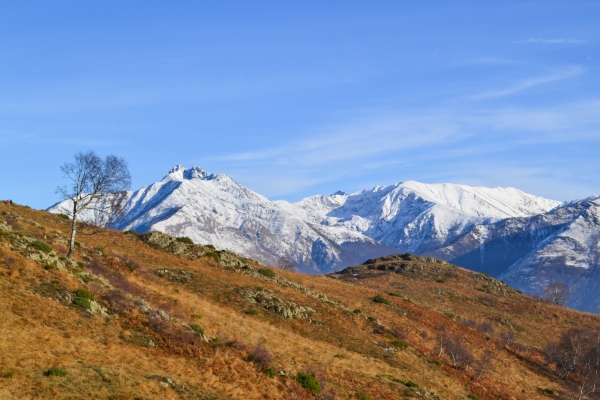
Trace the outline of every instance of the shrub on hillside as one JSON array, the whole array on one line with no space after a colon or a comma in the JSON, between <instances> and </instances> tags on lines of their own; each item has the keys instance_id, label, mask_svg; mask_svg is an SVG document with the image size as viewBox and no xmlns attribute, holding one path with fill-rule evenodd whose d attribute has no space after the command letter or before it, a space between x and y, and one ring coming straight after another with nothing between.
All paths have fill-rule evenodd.
<instances>
[{"instance_id":1,"label":"shrub on hillside","mask_svg":"<svg viewBox=\"0 0 600 400\"><path fill-rule=\"evenodd\" d=\"M257 344L252 353L248 356L248 360L253 362L256 365L261 368L263 368L273 363L274 360L270 352L261 344Z\"/></svg>"},{"instance_id":2,"label":"shrub on hillside","mask_svg":"<svg viewBox=\"0 0 600 400\"><path fill-rule=\"evenodd\" d=\"M81 289L81 288L74 291L73 294L78 298L93 300L94 299L93 294L89 291L85 289Z\"/></svg>"},{"instance_id":3,"label":"shrub on hillside","mask_svg":"<svg viewBox=\"0 0 600 400\"><path fill-rule=\"evenodd\" d=\"M44 372L44 375L48 377L54 376L63 377L67 376L68 372L63 369L56 367L52 367Z\"/></svg>"},{"instance_id":4,"label":"shrub on hillside","mask_svg":"<svg viewBox=\"0 0 600 400\"><path fill-rule=\"evenodd\" d=\"M208 252L203 255L205 257L211 258L216 261L218 262L220 257L219 258L219 254L215 252Z\"/></svg>"},{"instance_id":5,"label":"shrub on hillside","mask_svg":"<svg viewBox=\"0 0 600 400\"><path fill-rule=\"evenodd\" d=\"M264 276L269 278L273 278L277 276L276 275L274 271L268 268L262 268L258 270L258 274L259 273Z\"/></svg>"},{"instance_id":6,"label":"shrub on hillside","mask_svg":"<svg viewBox=\"0 0 600 400\"><path fill-rule=\"evenodd\" d=\"M47 244L41 241L35 240L37 241L35 241L31 243L31 247L35 248L35 249L46 253L50 253L52 250L52 248Z\"/></svg>"},{"instance_id":7,"label":"shrub on hillside","mask_svg":"<svg viewBox=\"0 0 600 400\"><path fill-rule=\"evenodd\" d=\"M317 393L321 392L321 386L318 381L314 373L312 372L298 372L296 376L296 381L305 389Z\"/></svg>"},{"instance_id":8,"label":"shrub on hillside","mask_svg":"<svg viewBox=\"0 0 600 400\"><path fill-rule=\"evenodd\" d=\"M204 329L197 324L191 324L190 327L192 330L203 335L204 333Z\"/></svg>"},{"instance_id":9,"label":"shrub on hillside","mask_svg":"<svg viewBox=\"0 0 600 400\"><path fill-rule=\"evenodd\" d=\"M394 340L391 344L396 348L402 350L407 349L405 348L409 347L409 343L405 340Z\"/></svg>"},{"instance_id":10,"label":"shrub on hillside","mask_svg":"<svg viewBox=\"0 0 600 400\"><path fill-rule=\"evenodd\" d=\"M362 392L359 392L358 394L357 392L355 397L360 400L372 400L372 398L366 394Z\"/></svg>"},{"instance_id":11,"label":"shrub on hillside","mask_svg":"<svg viewBox=\"0 0 600 400\"><path fill-rule=\"evenodd\" d=\"M194 243L190 238L186 237L179 237L175 239L178 241L176 242L193 245Z\"/></svg>"},{"instance_id":12,"label":"shrub on hillside","mask_svg":"<svg viewBox=\"0 0 600 400\"><path fill-rule=\"evenodd\" d=\"M373 298L373 300L375 303L379 303L383 304L390 305L390 301L389 301L379 294Z\"/></svg>"},{"instance_id":13,"label":"shrub on hillside","mask_svg":"<svg viewBox=\"0 0 600 400\"><path fill-rule=\"evenodd\" d=\"M262 372L266 374L269 378L274 378L276 374L276 371L274 367L270 366L266 366L262 368Z\"/></svg>"},{"instance_id":14,"label":"shrub on hillside","mask_svg":"<svg viewBox=\"0 0 600 400\"><path fill-rule=\"evenodd\" d=\"M89 299L81 298L77 298L72 302L80 307L87 310L91 308L91 302Z\"/></svg>"}]
</instances>

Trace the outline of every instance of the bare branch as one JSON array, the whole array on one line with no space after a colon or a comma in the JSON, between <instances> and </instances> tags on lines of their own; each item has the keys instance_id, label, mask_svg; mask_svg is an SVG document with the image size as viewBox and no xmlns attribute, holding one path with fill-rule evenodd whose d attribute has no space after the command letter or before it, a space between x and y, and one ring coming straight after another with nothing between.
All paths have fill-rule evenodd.
<instances>
[{"instance_id":1,"label":"bare branch","mask_svg":"<svg viewBox=\"0 0 600 400\"><path fill-rule=\"evenodd\" d=\"M113 155L109 155L103 161L93 150L85 153L79 151L74 157L74 162L64 164L61 168L65 178L71 181L70 185L57 187L56 191L65 200L70 200L72 208L68 213L73 218L70 249L68 259L72 256L74 248L74 241L77 225L77 217L83 210L92 208L94 219L91 223L98 226L107 226L115 221L122 212L125 196L124 190L129 189L131 182L131 178L126 161Z\"/></svg>"}]
</instances>

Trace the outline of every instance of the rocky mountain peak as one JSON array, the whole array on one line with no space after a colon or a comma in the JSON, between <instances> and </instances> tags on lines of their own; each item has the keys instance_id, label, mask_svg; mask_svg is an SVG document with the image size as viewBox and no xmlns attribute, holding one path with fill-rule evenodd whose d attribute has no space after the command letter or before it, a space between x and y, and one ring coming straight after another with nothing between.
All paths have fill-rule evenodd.
<instances>
[{"instance_id":1,"label":"rocky mountain peak","mask_svg":"<svg viewBox=\"0 0 600 400\"><path fill-rule=\"evenodd\" d=\"M196 179L207 180L211 180L216 179L218 175L206 171L202 168L198 166L193 166L192 168L188 169L183 166L179 164L170 170L165 178L170 178L180 180L189 180Z\"/></svg>"}]
</instances>

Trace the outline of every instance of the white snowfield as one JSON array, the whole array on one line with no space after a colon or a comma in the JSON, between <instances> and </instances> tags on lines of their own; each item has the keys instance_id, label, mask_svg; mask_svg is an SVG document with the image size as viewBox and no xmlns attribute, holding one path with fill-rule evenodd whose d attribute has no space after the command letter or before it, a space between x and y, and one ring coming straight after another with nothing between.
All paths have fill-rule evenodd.
<instances>
[{"instance_id":1,"label":"white snowfield","mask_svg":"<svg viewBox=\"0 0 600 400\"><path fill-rule=\"evenodd\" d=\"M399 252L419 253L429 248L441 246L479 226L490 224L506 218L529 217L550 211L562 203L528 194L513 188L489 188L450 184L426 184L410 181L349 194L339 192L330 196L320 195L308 197L296 203L270 200L244 187L226 175L209 173L198 167L187 169L178 164L161 181L127 194L124 215L112 226L118 229L145 232L156 230L177 236L186 236L197 243L210 244L274 265L284 256L305 272L326 272L362 262L369 258ZM69 200L48 208L52 212L69 214ZM93 217L89 211L79 217L85 220Z\"/></svg>"}]
</instances>

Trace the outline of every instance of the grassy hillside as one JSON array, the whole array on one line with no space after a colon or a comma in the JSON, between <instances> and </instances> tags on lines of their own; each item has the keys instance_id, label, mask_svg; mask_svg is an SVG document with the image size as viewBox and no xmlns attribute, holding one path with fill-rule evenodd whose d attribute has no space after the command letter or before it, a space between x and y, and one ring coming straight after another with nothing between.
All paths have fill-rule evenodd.
<instances>
[{"instance_id":1,"label":"grassy hillside","mask_svg":"<svg viewBox=\"0 0 600 400\"><path fill-rule=\"evenodd\" d=\"M600 317L539 302L523 295L492 278L425 257L389 256L327 276L308 276L272 268L230 253L156 233L144 235L107 230L82 231L73 262L65 260L70 222L66 218L25 207L0 204L0 397L9 399L88 398L134 399L386 399L409 398L446 399L521 399L570 397L568 390L581 379L575 372L563 380L557 378L557 367L545 360L545 347L572 328L598 329Z\"/></svg>"}]
</instances>

